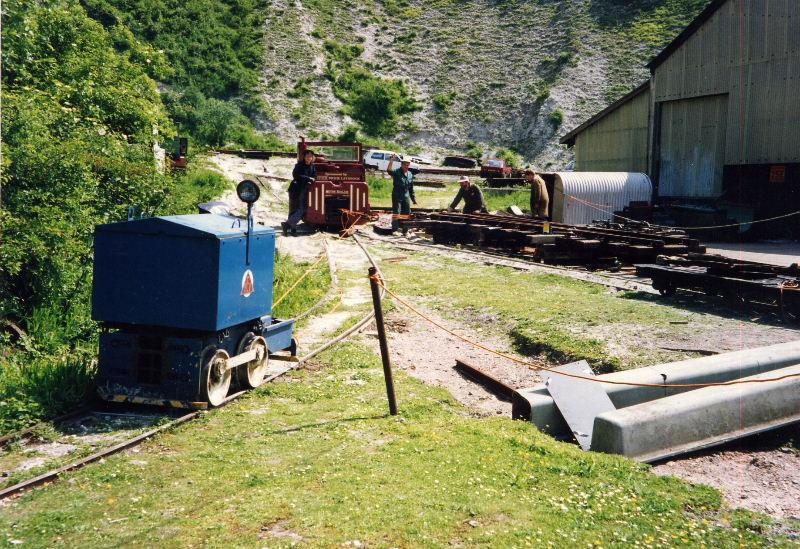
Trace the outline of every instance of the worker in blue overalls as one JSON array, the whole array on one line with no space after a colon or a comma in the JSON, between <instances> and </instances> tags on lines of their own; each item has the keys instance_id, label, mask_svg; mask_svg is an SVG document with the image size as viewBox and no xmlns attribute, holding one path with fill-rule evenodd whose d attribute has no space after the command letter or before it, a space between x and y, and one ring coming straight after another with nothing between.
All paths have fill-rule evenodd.
<instances>
[{"instance_id":1,"label":"worker in blue overalls","mask_svg":"<svg viewBox=\"0 0 800 549\"><path fill-rule=\"evenodd\" d=\"M304 153L303 162L297 162L292 173L292 181L289 186L288 190L289 198L289 216L287 221L281 223L282 230L284 237L288 235L290 229L293 236L296 234L296 226L302 219L306 212L308 203L308 188L313 183L317 176L316 169L314 165L315 157L315 153L308 148Z\"/></svg>"},{"instance_id":2,"label":"worker in blue overalls","mask_svg":"<svg viewBox=\"0 0 800 549\"><path fill-rule=\"evenodd\" d=\"M387 173L393 178L392 201L392 210L393 214L411 214L411 203L417 205L413 185L414 176L410 169L410 160L406 159L400 159L398 155L393 155L388 164L387 169ZM396 160L402 160L399 168L393 169L393 165Z\"/></svg>"}]
</instances>

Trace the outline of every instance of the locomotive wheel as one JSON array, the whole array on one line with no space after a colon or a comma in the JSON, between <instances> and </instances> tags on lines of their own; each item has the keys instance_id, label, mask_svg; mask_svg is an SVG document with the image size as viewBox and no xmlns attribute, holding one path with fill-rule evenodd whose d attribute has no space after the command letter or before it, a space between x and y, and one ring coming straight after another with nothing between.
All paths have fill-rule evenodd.
<instances>
[{"instance_id":1,"label":"locomotive wheel","mask_svg":"<svg viewBox=\"0 0 800 549\"><path fill-rule=\"evenodd\" d=\"M263 383L268 367L268 350L266 342L263 337L248 333L242 338L237 352L241 353L252 350L261 349L261 359L254 360L246 364L237 367L237 377L239 384L243 387L254 388L259 386Z\"/></svg>"},{"instance_id":2,"label":"locomotive wheel","mask_svg":"<svg viewBox=\"0 0 800 549\"><path fill-rule=\"evenodd\" d=\"M229 355L225 350L219 349L212 349L204 356L203 366L201 374L201 392L203 399L213 406L218 406L223 402L227 395L231 384L231 371L225 368L224 361L228 359Z\"/></svg>"}]
</instances>

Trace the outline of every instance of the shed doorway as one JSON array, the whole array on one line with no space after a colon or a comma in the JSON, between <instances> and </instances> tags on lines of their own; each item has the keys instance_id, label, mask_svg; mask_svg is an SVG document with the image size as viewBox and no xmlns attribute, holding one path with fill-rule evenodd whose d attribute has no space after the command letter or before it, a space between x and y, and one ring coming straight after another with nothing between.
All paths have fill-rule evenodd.
<instances>
[{"instance_id":1,"label":"shed doorway","mask_svg":"<svg viewBox=\"0 0 800 549\"><path fill-rule=\"evenodd\" d=\"M660 103L659 163L658 192L660 197L691 198L716 198L722 193L723 170L725 151L728 95L722 94Z\"/></svg>"}]
</instances>

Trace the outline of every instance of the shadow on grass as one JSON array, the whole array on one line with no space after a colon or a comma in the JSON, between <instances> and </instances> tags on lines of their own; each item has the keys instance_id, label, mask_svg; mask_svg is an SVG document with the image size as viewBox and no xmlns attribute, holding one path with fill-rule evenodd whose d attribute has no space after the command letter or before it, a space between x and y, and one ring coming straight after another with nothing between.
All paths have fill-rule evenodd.
<instances>
[{"instance_id":1,"label":"shadow on grass","mask_svg":"<svg viewBox=\"0 0 800 549\"><path fill-rule=\"evenodd\" d=\"M675 295L668 297L642 292L624 292L623 297L627 299L675 307L696 313L709 314L734 320L740 320L770 326L789 329L800 329L800 320L786 314L782 319L778 307L774 305L744 301L739 298L720 296L708 295L703 293L686 290L679 290Z\"/></svg>"},{"instance_id":2,"label":"shadow on grass","mask_svg":"<svg viewBox=\"0 0 800 549\"><path fill-rule=\"evenodd\" d=\"M378 414L380 415L350 417L314 423L309 423L288 428L270 431L264 433L270 435L277 434L285 434L303 431L307 429L311 429L333 425L359 421L381 419L388 418L390 414Z\"/></svg>"}]
</instances>

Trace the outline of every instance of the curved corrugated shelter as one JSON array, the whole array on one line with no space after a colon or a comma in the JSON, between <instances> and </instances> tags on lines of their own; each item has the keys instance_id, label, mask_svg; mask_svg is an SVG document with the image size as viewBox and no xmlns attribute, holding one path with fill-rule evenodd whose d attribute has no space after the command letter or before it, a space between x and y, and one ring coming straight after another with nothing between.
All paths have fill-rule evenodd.
<instances>
[{"instance_id":1,"label":"curved corrugated shelter","mask_svg":"<svg viewBox=\"0 0 800 549\"><path fill-rule=\"evenodd\" d=\"M615 211L619 211L632 202L652 202L652 184L647 174L631 172L556 172L555 177L552 216L552 221L573 224L588 224L595 220L611 220Z\"/></svg>"}]
</instances>

